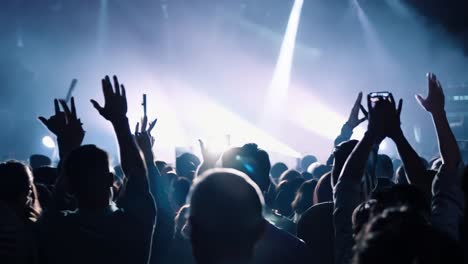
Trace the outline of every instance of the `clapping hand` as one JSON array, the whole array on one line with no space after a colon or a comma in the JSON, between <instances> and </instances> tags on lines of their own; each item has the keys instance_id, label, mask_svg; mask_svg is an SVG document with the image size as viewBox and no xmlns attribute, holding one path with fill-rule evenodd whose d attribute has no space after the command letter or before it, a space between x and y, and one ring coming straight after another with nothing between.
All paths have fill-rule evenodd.
<instances>
[{"instance_id":1,"label":"clapping hand","mask_svg":"<svg viewBox=\"0 0 468 264\"><path fill-rule=\"evenodd\" d=\"M376 138L376 142L380 142L386 137L394 138L400 135L401 130L400 123L400 115L402 108L402 100L400 99L397 108L392 94L390 92L389 96L372 98L370 93L367 98L368 104L368 117L369 121L368 130L369 133Z\"/></svg>"},{"instance_id":2,"label":"clapping hand","mask_svg":"<svg viewBox=\"0 0 468 264\"><path fill-rule=\"evenodd\" d=\"M420 94L416 95L416 98L420 105L427 111L433 114L444 112L445 100L444 92L440 83L437 79L436 75L432 73L427 73L428 85L428 96L424 99Z\"/></svg>"}]
</instances>

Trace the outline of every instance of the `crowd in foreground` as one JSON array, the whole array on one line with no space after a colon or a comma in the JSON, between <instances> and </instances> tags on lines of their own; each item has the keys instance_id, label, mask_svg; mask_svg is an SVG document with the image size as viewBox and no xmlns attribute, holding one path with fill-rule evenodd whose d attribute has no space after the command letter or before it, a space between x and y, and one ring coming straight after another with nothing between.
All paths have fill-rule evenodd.
<instances>
[{"instance_id":1,"label":"crowd in foreground","mask_svg":"<svg viewBox=\"0 0 468 264\"><path fill-rule=\"evenodd\" d=\"M465 203L468 193L467 171L444 109L444 94L440 83L434 74L428 74L428 96L415 98L432 117L439 145L437 157L429 161L420 157L407 141L401 129L402 100L396 102L391 93L372 93L367 96L367 108L362 106L362 92L358 97L327 161L322 164L312 155L305 156L297 168L290 169L283 163L270 164L269 154L254 143L231 148L222 153L211 153L200 140L202 160L189 152L177 158L176 167L154 158L153 145L157 143L151 135L157 121L149 122L145 115L134 131L130 129L127 113L126 90L116 77L101 80L105 104L90 101L102 117L111 123L119 145L120 163L112 169L107 152L94 145L82 145L85 133L72 97L70 103L54 99L55 114L47 118L38 118L56 137L60 159L56 167L46 156L32 155L28 163L12 160L0 163L0 263L158 263L238 264L247 263L373 264L378 263L465 263L468 254ZM379 145L387 137L397 145L399 159L379 153ZM350 140L354 129L364 121L368 122L367 130L361 140ZM361 111L365 118L358 118Z\"/></svg>"}]
</instances>

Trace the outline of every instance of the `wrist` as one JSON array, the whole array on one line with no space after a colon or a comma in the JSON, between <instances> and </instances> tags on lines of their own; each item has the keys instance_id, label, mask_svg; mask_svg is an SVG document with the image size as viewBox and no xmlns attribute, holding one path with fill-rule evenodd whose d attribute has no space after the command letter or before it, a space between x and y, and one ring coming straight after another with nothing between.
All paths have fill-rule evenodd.
<instances>
[{"instance_id":1,"label":"wrist","mask_svg":"<svg viewBox=\"0 0 468 264\"><path fill-rule=\"evenodd\" d=\"M383 140L384 139L375 132L376 131L371 130L367 130L364 135L362 140L366 140L371 142L374 143L378 143L378 142Z\"/></svg>"},{"instance_id":2,"label":"wrist","mask_svg":"<svg viewBox=\"0 0 468 264\"><path fill-rule=\"evenodd\" d=\"M403 131L402 131L400 127L399 129L390 135L389 138L390 138L395 142L400 142L404 137Z\"/></svg>"},{"instance_id":3,"label":"wrist","mask_svg":"<svg viewBox=\"0 0 468 264\"><path fill-rule=\"evenodd\" d=\"M128 119L126 115L118 117L117 117L110 120L111 124L115 126L125 125L123 124L128 124Z\"/></svg>"},{"instance_id":4,"label":"wrist","mask_svg":"<svg viewBox=\"0 0 468 264\"><path fill-rule=\"evenodd\" d=\"M444 118L446 117L446 113L444 109L439 109L441 110L435 110L430 112L434 119L435 118L439 118L443 117Z\"/></svg>"}]
</instances>

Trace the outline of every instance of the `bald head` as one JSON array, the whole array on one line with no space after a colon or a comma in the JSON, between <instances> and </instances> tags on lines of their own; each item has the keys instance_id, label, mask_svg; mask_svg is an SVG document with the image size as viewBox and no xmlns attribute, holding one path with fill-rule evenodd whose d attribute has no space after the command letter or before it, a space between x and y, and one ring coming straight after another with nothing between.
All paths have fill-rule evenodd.
<instances>
[{"instance_id":1,"label":"bald head","mask_svg":"<svg viewBox=\"0 0 468 264\"><path fill-rule=\"evenodd\" d=\"M255 242L259 239L265 223L263 218L262 211L264 202L263 197L257 185L246 175L238 171L230 169L217 169L213 170L209 170L196 180L190 191L189 198L190 207L189 218L191 229L191 239L195 257L200 261L205 262L216 252L217 258L224 257L230 258L243 257L247 257L251 254ZM238 246L243 244L243 248Z\"/></svg>"}]
</instances>

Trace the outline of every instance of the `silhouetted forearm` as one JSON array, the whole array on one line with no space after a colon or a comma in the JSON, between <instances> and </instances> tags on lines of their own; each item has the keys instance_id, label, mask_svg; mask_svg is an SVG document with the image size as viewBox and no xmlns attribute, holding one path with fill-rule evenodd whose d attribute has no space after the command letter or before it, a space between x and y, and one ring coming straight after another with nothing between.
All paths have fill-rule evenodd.
<instances>
[{"instance_id":1,"label":"silhouetted forearm","mask_svg":"<svg viewBox=\"0 0 468 264\"><path fill-rule=\"evenodd\" d=\"M131 132L127 118L123 119L112 123L116 134L119 146L120 156L121 163L122 169L128 180L126 192L149 192L149 185L148 181L147 172L143 159Z\"/></svg>"},{"instance_id":2,"label":"silhouetted forearm","mask_svg":"<svg viewBox=\"0 0 468 264\"><path fill-rule=\"evenodd\" d=\"M447 167L451 168L455 168L462 160L461 156L456 139L450 127L445 111L439 111L441 112L432 113L433 122L436 129L438 139L438 143L440 152L443 162Z\"/></svg>"},{"instance_id":3,"label":"silhouetted forearm","mask_svg":"<svg viewBox=\"0 0 468 264\"><path fill-rule=\"evenodd\" d=\"M404 166L405 170L409 183L414 185L424 192L427 188L427 180L423 178L426 177L426 169L420 157L412 147L407 140L403 133L402 133L393 139L397 147L399 155L401 159Z\"/></svg>"},{"instance_id":4,"label":"silhouetted forearm","mask_svg":"<svg viewBox=\"0 0 468 264\"><path fill-rule=\"evenodd\" d=\"M369 155L376 140L375 137L368 132L366 132L364 136L361 140L356 146L348 158L344 166L340 175L340 180L341 178L358 182L360 182L362 177L363 177L366 165Z\"/></svg>"}]
</instances>

